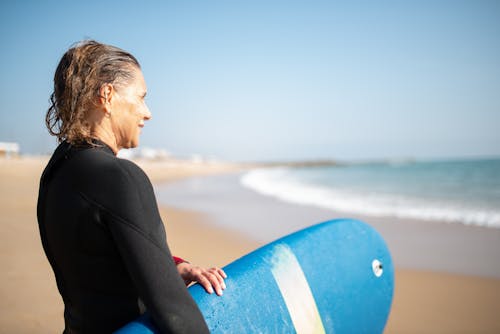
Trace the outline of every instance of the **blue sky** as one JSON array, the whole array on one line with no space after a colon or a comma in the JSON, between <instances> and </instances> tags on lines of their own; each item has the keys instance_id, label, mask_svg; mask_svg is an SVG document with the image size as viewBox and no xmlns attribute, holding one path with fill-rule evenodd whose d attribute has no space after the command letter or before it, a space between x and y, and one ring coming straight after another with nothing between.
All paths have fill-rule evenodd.
<instances>
[{"instance_id":1,"label":"blue sky","mask_svg":"<svg viewBox=\"0 0 500 334\"><path fill-rule=\"evenodd\" d=\"M186 156L194 153L231 160L368 159L393 158L438 158L500 156L500 1L217 1L79 1L3 1L0 5L0 141L17 141L25 153L51 152L56 143L44 128L44 117L52 87L53 73L61 56L71 44L87 37L126 49L140 60L148 87L148 104L154 116L144 129L140 145L166 149L177 155Z\"/></svg>"}]
</instances>

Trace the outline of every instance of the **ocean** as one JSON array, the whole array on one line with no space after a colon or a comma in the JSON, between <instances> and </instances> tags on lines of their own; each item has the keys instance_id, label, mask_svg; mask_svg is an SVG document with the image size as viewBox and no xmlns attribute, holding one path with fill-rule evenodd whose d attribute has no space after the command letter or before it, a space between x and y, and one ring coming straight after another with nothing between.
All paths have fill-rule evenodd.
<instances>
[{"instance_id":1,"label":"ocean","mask_svg":"<svg viewBox=\"0 0 500 334\"><path fill-rule=\"evenodd\" d=\"M165 184L154 185L159 204L204 213L211 226L230 230L263 244L308 226L332 219L343 218L361 219L375 228L386 241L397 267L493 277L500 277L500 159L486 160L354 164L325 167L289 168L264 168L230 174L194 177ZM167 210L167 228L169 218Z\"/></svg>"},{"instance_id":2,"label":"ocean","mask_svg":"<svg viewBox=\"0 0 500 334\"><path fill-rule=\"evenodd\" d=\"M370 216L406 218L430 221L437 221L500 228L500 159L483 159L479 160L403 162L348 164L320 167L286 167L255 169L241 176L240 184L263 195L271 196L290 203L306 205L348 213L353 213Z\"/></svg>"}]
</instances>

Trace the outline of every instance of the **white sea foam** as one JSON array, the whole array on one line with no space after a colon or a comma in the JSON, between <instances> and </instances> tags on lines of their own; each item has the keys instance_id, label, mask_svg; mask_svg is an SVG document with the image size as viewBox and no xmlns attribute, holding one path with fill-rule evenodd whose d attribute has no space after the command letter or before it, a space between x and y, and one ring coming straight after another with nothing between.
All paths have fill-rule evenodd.
<instances>
[{"instance_id":1,"label":"white sea foam","mask_svg":"<svg viewBox=\"0 0 500 334\"><path fill-rule=\"evenodd\" d=\"M273 169L257 169L244 174L240 180L241 184L261 194L274 197L287 202L303 205L308 205L338 211L374 216L389 216L414 219L453 222L458 222L463 224L495 227L500 228L500 210L484 209L466 207L462 204L450 202L445 199L438 201L431 201L427 199L384 193L354 191L343 189L336 189L304 182L293 176L288 168L275 168Z\"/></svg>"}]
</instances>

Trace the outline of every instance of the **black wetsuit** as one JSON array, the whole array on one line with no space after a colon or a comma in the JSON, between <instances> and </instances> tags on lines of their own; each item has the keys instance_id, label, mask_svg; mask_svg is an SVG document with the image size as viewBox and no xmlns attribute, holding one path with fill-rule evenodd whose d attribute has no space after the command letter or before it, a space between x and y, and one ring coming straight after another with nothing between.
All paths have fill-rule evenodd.
<instances>
[{"instance_id":1,"label":"black wetsuit","mask_svg":"<svg viewBox=\"0 0 500 334\"><path fill-rule=\"evenodd\" d=\"M99 147L85 145L78 147L63 143L57 148L43 173L40 184L37 212L41 239L46 254L55 274L58 288L65 305L65 333L110 333L131 321L147 310L155 324L162 333L208 333L205 321L178 273L167 245L164 227L160 217L151 183L143 171L132 162L115 157L111 149L98 141Z\"/></svg>"}]
</instances>

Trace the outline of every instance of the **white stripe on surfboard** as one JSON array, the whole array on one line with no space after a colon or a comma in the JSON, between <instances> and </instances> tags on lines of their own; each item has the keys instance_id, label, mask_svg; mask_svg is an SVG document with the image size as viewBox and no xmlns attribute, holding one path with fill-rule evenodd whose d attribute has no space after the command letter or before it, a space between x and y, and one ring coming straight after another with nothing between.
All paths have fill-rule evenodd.
<instances>
[{"instance_id":1,"label":"white stripe on surfboard","mask_svg":"<svg viewBox=\"0 0 500 334\"><path fill-rule=\"evenodd\" d=\"M271 270L275 280L277 283L288 310L295 329L298 334L308 333L325 333L324 327L313 296L306 278L298 261L291 249L285 245L276 245L271 261Z\"/></svg>"}]
</instances>

